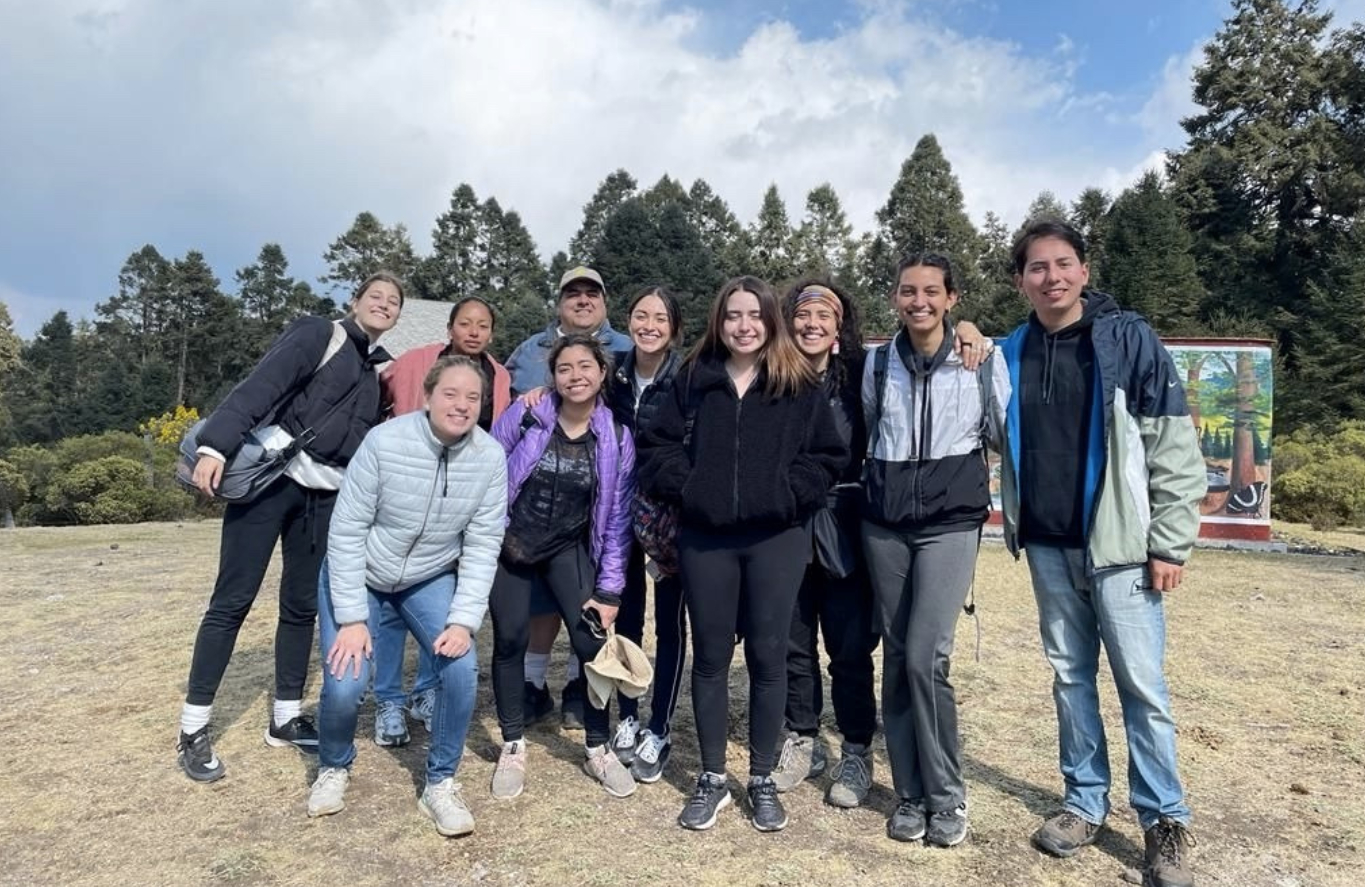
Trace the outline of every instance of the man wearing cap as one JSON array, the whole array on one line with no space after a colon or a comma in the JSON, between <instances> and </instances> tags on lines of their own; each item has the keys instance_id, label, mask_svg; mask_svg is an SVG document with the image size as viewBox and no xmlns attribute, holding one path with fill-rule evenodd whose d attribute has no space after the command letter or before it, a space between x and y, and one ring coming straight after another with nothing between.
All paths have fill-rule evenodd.
<instances>
[{"instance_id":1,"label":"man wearing cap","mask_svg":"<svg viewBox=\"0 0 1365 887\"><path fill-rule=\"evenodd\" d=\"M599 272L585 266L577 266L565 272L559 283L557 320L544 331L523 341L509 357L506 367L510 374L513 394L519 395L534 388L550 384L547 366L547 356L552 345L561 336L572 333L584 333L596 336L611 353L627 351L633 346L629 336L615 331L607 319L605 286Z\"/></svg>"}]
</instances>

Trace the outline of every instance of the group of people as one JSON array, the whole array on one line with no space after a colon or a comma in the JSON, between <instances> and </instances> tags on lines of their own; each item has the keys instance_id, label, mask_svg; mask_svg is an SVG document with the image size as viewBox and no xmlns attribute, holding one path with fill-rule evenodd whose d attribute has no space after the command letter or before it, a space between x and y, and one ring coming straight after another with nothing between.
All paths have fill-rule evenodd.
<instances>
[{"instance_id":1,"label":"group of people","mask_svg":"<svg viewBox=\"0 0 1365 887\"><path fill-rule=\"evenodd\" d=\"M642 644L649 587L653 589L655 674L647 723L636 700L619 696L614 731L610 707L562 705L565 722L585 731L584 773L615 798L658 779L669 759L690 624L691 696L702 769L677 821L686 829L707 830L733 800L726 765L730 667L742 641L749 678L747 798L750 822L762 832L787 825L780 793L828 773L827 803L859 807L873 786L874 648L883 645L881 710L896 805L887 822L888 837L951 848L968 836L968 810L950 665L957 619L968 599L991 497L986 448L999 452L1005 543L1027 554L1057 706L1063 806L1032 835L1038 849L1066 858L1093 841L1109 811L1110 768L1096 685L1101 646L1115 676L1128 740L1130 801L1143 829L1152 884L1190 885L1188 811L1177 771L1173 720L1164 675L1164 594L1178 587L1197 530L1204 471L1176 369L1148 324L1088 287L1085 241L1069 225L1047 220L1029 224L1013 246L1015 281L1034 311L999 349L952 313L959 297L950 261L932 252L902 258L888 299L900 326L890 342L866 350L856 304L833 282L803 279L782 296L752 275L728 280L711 305L702 339L684 350L679 302L661 285L634 295L625 336L608 324L606 283L592 268L571 268L560 282L557 320L500 364L487 353L497 320L493 305L473 296L452 306L447 341L389 359L376 343L402 311L403 284L385 273L364 281L338 331L319 317L296 320L205 424L194 480L208 494L247 431L312 439L284 476L255 501L226 508L217 583L196 641L179 735L179 764L192 780L215 781L226 772L207 734L213 697L278 539L283 555L274 703L265 742L318 754L308 814L322 816L343 809L361 700L373 676L376 745L408 743L408 712L432 734L420 807L444 836L471 832L475 822L455 780L478 685L474 640L486 612L492 617L492 682L502 743L490 794L513 799L527 787L526 727L554 707L544 682L550 647L562 623L580 675L613 631ZM677 511L676 565L649 562L631 527L638 498ZM300 709L315 619L325 666L317 726ZM842 743L836 762L819 738L824 692L817 637L830 658L830 697ZM418 676L410 695L401 686L406 635L419 644Z\"/></svg>"}]
</instances>

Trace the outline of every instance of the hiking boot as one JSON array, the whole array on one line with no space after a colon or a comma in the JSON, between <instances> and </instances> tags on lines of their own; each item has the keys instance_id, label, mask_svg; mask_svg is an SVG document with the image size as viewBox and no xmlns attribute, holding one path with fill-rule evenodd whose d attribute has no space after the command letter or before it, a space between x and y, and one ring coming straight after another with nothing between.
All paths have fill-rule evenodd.
<instances>
[{"instance_id":1,"label":"hiking boot","mask_svg":"<svg viewBox=\"0 0 1365 887\"><path fill-rule=\"evenodd\" d=\"M410 738L402 705L392 701L380 701L376 709L374 728L374 743L381 747L401 747L409 744Z\"/></svg>"},{"instance_id":2,"label":"hiking boot","mask_svg":"<svg viewBox=\"0 0 1365 887\"><path fill-rule=\"evenodd\" d=\"M639 740L635 750L635 756L630 768L632 775L638 782L651 783L659 781L671 751L671 738L667 735L659 736L646 729L639 734Z\"/></svg>"},{"instance_id":3,"label":"hiking boot","mask_svg":"<svg viewBox=\"0 0 1365 887\"><path fill-rule=\"evenodd\" d=\"M640 730L639 724L635 717L631 716L624 719L619 723L611 744L612 750L623 765L629 767L635 759L637 741Z\"/></svg>"},{"instance_id":4,"label":"hiking boot","mask_svg":"<svg viewBox=\"0 0 1365 887\"><path fill-rule=\"evenodd\" d=\"M789 732L780 751L777 764L772 773L772 778L779 792L786 792L792 790L804 780L817 777L824 772L827 762L827 756L823 743L816 737L809 737Z\"/></svg>"},{"instance_id":5,"label":"hiking boot","mask_svg":"<svg viewBox=\"0 0 1365 887\"><path fill-rule=\"evenodd\" d=\"M539 687L527 680L524 684L523 699L523 714L524 724L528 727L544 719L552 713L555 706L552 698L547 688L543 686Z\"/></svg>"},{"instance_id":6,"label":"hiking boot","mask_svg":"<svg viewBox=\"0 0 1365 887\"><path fill-rule=\"evenodd\" d=\"M409 701L409 714L413 719L421 722L428 733L431 733L436 697L435 689L429 689L413 695Z\"/></svg>"},{"instance_id":7,"label":"hiking boot","mask_svg":"<svg viewBox=\"0 0 1365 887\"><path fill-rule=\"evenodd\" d=\"M522 793L524 786L526 762L526 745L524 739L504 743L491 782L491 794L496 799L509 800L518 796Z\"/></svg>"},{"instance_id":8,"label":"hiking boot","mask_svg":"<svg viewBox=\"0 0 1365 887\"><path fill-rule=\"evenodd\" d=\"M438 784L427 784L419 801L419 810L434 822L438 833L448 838L473 833L475 825L474 819L460 793L461 786L448 776Z\"/></svg>"},{"instance_id":9,"label":"hiking boot","mask_svg":"<svg viewBox=\"0 0 1365 887\"><path fill-rule=\"evenodd\" d=\"M1070 811L1064 811L1046 821L1032 836L1031 840L1035 847L1047 853L1062 858L1068 858L1075 855L1081 848L1095 841L1100 826L1086 821Z\"/></svg>"},{"instance_id":10,"label":"hiking boot","mask_svg":"<svg viewBox=\"0 0 1365 887\"><path fill-rule=\"evenodd\" d=\"M306 754L318 754L318 733L312 721L306 716L301 715L292 718L283 725L276 726L272 720L264 735L266 745L279 748L293 747Z\"/></svg>"},{"instance_id":11,"label":"hiking boot","mask_svg":"<svg viewBox=\"0 0 1365 887\"><path fill-rule=\"evenodd\" d=\"M927 825L927 817L921 801L900 800L896 809L888 819L886 828L888 837L894 840L905 842L915 842L925 837Z\"/></svg>"},{"instance_id":12,"label":"hiking boot","mask_svg":"<svg viewBox=\"0 0 1365 887\"><path fill-rule=\"evenodd\" d=\"M1144 887L1193 887L1193 876L1188 867L1189 850L1196 844L1193 836L1183 824L1167 817L1163 817L1145 832L1145 862Z\"/></svg>"},{"instance_id":13,"label":"hiking boot","mask_svg":"<svg viewBox=\"0 0 1365 887\"><path fill-rule=\"evenodd\" d=\"M586 683L585 678L581 676L566 683L562 694L561 707L562 725L564 729L575 730L585 730L584 708L586 701Z\"/></svg>"},{"instance_id":14,"label":"hiking boot","mask_svg":"<svg viewBox=\"0 0 1365 887\"><path fill-rule=\"evenodd\" d=\"M308 801L308 816L315 817L336 814L345 808L344 794L349 782L349 769L334 767L321 767L312 786Z\"/></svg>"},{"instance_id":15,"label":"hiking boot","mask_svg":"<svg viewBox=\"0 0 1365 887\"><path fill-rule=\"evenodd\" d=\"M583 766L586 773L602 785L606 792L614 797L623 798L632 795L636 789L636 784L630 772L615 754L611 753L607 745L589 749Z\"/></svg>"},{"instance_id":16,"label":"hiking boot","mask_svg":"<svg viewBox=\"0 0 1365 887\"><path fill-rule=\"evenodd\" d=\"M214 752L208 734L207 725L190 734L180 732L177 746L177 762L188 777L195 781L207 783L218 780L225 775L225 766Z\"/></svg>"},{"instance_id":17,"label":"hiking boot","mask_svg":"<svg viewBox=\"0 0 1365 887\"><path fill-rule=\"evenodd\" d=\"M825 801L833 806L850 809L860 806L869 793L872 782L873 759L870 747L862 744L843 743L841 757L831 772L833 781L826 793Z\"/></svg>"},{"instance_id":18,"label":"hiking boot","mask_svg":"<svg viewBox=\"0 0 1365 887\"><path fill-rule=\"evenodd\" d=\"M689 830L708 830L715 825L719 811L732 803L725 775L703 772L699 777L695 788L678 818L679 825Z\"/></svg>"},{"instance_id":19,"label":"hiking boot","mask_svg":"<svg viewBox=\"0 0 1365 887\"><path fill-rule=\"evenodd\" d=\"M779 798L776 784L771 776L752 776L749 781L747 791L752 813L751 823L755 829L764 832L774 832L783 829L787 824L787 816Z\"/></svg>"},{"instance_id":20,"label":"hiking boot","mask_svg":"<svg viewBox=\"0 0 1365 887\"><path fill-rule=\"evenodd\" d=\"M963 803L949 810L933 812L929 817L926 833L926 840L929 845L945 848L956 846L965 840L968 830L967 805Z\"/></svg>"}]
</instances>

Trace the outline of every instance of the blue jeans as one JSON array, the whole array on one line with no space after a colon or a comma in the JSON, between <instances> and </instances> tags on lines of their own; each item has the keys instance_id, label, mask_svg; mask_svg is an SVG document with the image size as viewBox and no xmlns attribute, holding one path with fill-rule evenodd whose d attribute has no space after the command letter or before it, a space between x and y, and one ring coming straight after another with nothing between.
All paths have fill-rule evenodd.
<instances>
[{"instance_id":1,"label":"blue jeans","mask_svg":"<svg viewBox=\"0 0 1365 887\"><path fill-rule=\"evenodd\" d=\"M1164 673L1165 627L1162 594L1152 589L1146 565L1106 569L1087 576L1084 550L1029 543L1026 552L1038 608L1043 647L1054 672L1053 694L1058 714L1060 765L1065 785L1064 807L1088 822L1101 824L1109 811L1110 768L1097 686L1099 654L1102 642L1117 686L1129 751L1128 777L1131 803L1145 831L1163 816L1188 824L1190 815L1177 772L1175 729Z\"/></svg>"},{"instance_id":2,"label":"blue jeans","mask_svg":"<svg viewBox=\"0 0 1365 887\"><path fill-rule=\"evenodd\" d=\"M407 625L398 609L394 607L383 607L380 611L373 633L373 661L375 695L378 701L402 704L406 698L403 688L403 671L406 643L409 633ZM418 669L412 692L413 697L440 685L435 670L434 657L426 648L419 645Z\"/></svg>"},{"instance_id":3,"label":"blue jeans","mask_svg":"<svg viewBox=\"0 0 1365 887\"><path fill-rule=\"evenodd\" d=\"M359 677L349 669L342 678L334 678L324 661L340 630L332 608L328 571L324 563L319 579L318 598L320 646L323 662L323 683L318 717L319 739L319 764L323 767L349 767L356 755L354 739L357 725L359 701L368 683L372 662L362 658ZM474 707L478 680L477 658L472 642L468 652L457 659L432 655L438 682L426 772L427 784L434 784L454 775L458 769ZM435 640L444 630L455 588L455 574L445 573L395 594L369 592L369 628L373 634L385 610L395 611L428 654L432 652Z\"/></svg>"}]
</instances>

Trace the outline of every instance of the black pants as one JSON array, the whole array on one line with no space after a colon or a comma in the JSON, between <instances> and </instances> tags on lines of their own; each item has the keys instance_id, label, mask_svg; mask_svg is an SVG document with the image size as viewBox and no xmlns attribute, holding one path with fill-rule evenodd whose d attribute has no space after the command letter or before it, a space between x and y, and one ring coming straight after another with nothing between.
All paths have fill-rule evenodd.
<instances>
[{"instance_id":1,"label":"black pants","mask_svg":"<svg viewBox=\"0 0 1365 887\"><path fill-rule=\"evenodd\" d=\"M786 720L788 729L804 736L816 736L823 707L823 683L820 673L816 631L822 636L830 659L831 697L837 726L845 742L868 746L876 729L873 653L880 639L873 623L874 599L866 574L861 567L846 579L832 576L819 563L812 563L806 568L793 615L787 659L787 683Z\"/></svg>"},{"instance_id":2,"label":"black pants","mask_svg":"<svg viewBox=\"0 0 1365 887\"><path fill-rule=\"evenodd\" d=\"M596 573L584 544L569 547L538 565L517 565L500 559L489 602L494 634L492 673L496 707L503 740L508 743L524 737L523 687L525 678L524 660L529 638L530 604L533 586L540 581L549 591L567 628L572 649L582 664L592 662L605 641L594 636L581 619L581 608L593 592ZM609 711L587 704L584 711L587 746L594 747L606 744L609 739Z\"/></svg>"},{"instance_id":3,"label":"black pants","mask_svg":"<svg viewBox=\"0 0 1365 887\"><path fill-rule=\"evenodd\" d=\"M302 699L313 644L319 573L326 554L328 527L337 492L310 490L283 476L251 503L227 506L222 523L219 570L211 598L198 630L189 674L186 701L193 705L212 705L233 650L238 633L258 594L276 544L280 540L283 563L275 641L276 699L291 701Z\"/></svg>"},{"instance_id":4,"label":"black pants","mask_svg":"<svg viewBox=\"0 0 1365 887\"><path fill-rule=\"evenodd\" d=\"M680 579L676 575L659 579L653 583L656 650L654 680L651 699L651 716L647 727L660 737L668 733L680 690L687 631ZM646 606L646 578L644 553L637 543L633 548L627 567L626 584L616 624L618 634L642 645ZM618 707L620 718L639 717L639 700L618 694Z\"/></svg>"},{"instance_id":5,"label":"black pants","mask_svg":"<svg viewBox=\"0 0 1365 887\"><path fill-rule=\"evenodd\" d=\"M684 527L679 538L681 572L693 637L692 696L703 770L724 774L729 711L728 678L738 630L743 629L746 665L749 671L749 775L766 776L771 773L782 723L786 686L786 657L794 604L811 549L809 528L800 526L778 531L709 533Z\"/></svg>"}]
</instances>

